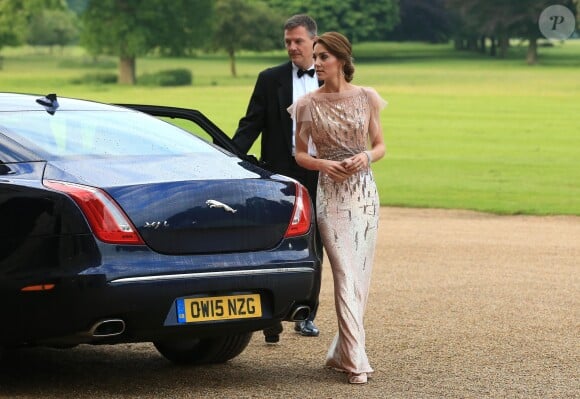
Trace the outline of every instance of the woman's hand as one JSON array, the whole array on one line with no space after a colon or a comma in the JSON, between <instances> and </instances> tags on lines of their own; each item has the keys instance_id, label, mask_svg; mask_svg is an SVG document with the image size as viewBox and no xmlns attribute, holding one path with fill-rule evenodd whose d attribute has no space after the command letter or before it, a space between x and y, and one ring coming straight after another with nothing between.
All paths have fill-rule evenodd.
<instances>
[{"instance_id":1,"label":"woman's hand","mask_svg":"<svg viewBox=\"0 0 580 399\"><path fill-rule=\"evenodd\" d=\"M353 156L342 161L343 166L350 172L355 173L361 170L367 166L367 158L364 153L360 153Z\"/></svg>"},{"instance_id":2,"label":"woman's hand","mask_svg":"<svg viewBox=\"0 0 580 399\"><path fill-rule=\"evenodd\" d=\"M344 161L340 162L338 161L326 160L322 160L322 165L320 169L319 168L320 173L326 174L328 176L334 181L340 183L347 179L353 174L350 170L346 169L344 165L343 166Z\"/></svg>"},{"instance_id":3,"label":"woman's hand","mask_svg":"<svg viewBox=\"0 0 580 399\"><path fill-rule=\"evenodd\" d=\"M328 175L333 180L340 183L355 174L368 167L368 157L364 153L357 154L342 161L335 161L325 160L323 166L320 171Z\"/></svg>"},{"instance_id":4,"label":"woman's hand","mask_svg":"<svg viewBox=\"0 0 580 399\"><path fill-rule=\"evenodd\" d=\"M370 158L363 152L355 155L342 161L341 164L350 175L357 173L362 170L370 166L368 163Z\"/></svg>"}]
</instances>

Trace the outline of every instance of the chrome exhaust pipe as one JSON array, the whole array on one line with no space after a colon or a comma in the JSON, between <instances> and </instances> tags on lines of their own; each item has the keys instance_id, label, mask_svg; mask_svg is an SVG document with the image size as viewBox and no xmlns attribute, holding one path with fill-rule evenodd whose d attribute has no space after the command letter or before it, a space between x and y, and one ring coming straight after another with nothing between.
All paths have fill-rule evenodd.
<instances>
[{"instance_id":1,"label":"chrome exhaust pipe","mask_svg":"<svg viewBox=\"0 0 580 399\"><path fill-rule=\"evenodd\" d=\"M107 319L96 322L89 331L90 336L96 338L103 338L117 336L121 334L125 331L125 324L124 320L120 319Z\"/></svg>"},{"instance_id":2,"label":"chrome exhaust pipe","mask_svg":"<svg viewBox=\"0 0 580 399\"><path fill-rule=\"evenodd\" d=\"M301 305L293 309L293 310L290 317L290 321L304 321L307 319L311 312L311 310L309 306L305 306Z\"/></svg>"}]
</instances>

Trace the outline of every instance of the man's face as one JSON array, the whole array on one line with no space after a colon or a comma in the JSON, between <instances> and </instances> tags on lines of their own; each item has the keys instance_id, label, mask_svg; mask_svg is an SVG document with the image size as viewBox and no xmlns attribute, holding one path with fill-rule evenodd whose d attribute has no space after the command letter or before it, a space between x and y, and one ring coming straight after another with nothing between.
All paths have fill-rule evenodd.
<instances>
[{"instance_id":1,"label":"man's face","mask_svg":"<svg viewBox=\"0 0 580 399\"><path fill-rule=\"evenodd\" d=\"M305 69L309 68L313 62L313 49L314 39L310 37L306 28L301 26L284 31L284 35L285 47L292 62L300 68Z\"/></svg>"}]
</instances>

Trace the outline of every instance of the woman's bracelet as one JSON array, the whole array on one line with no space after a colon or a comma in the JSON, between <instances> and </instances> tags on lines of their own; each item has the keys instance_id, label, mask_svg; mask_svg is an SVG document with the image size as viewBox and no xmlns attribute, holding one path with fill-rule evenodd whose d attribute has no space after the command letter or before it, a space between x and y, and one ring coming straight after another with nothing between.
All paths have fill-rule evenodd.
<instances>
[{"instance_id":1,"label":"woman's bracelet","mask_svg":"<svg viewBox=\"0 0 580 399\"><path fill-rule=\"evenodd\" d=\"M364 151L364 153L367 157L368 161L367 167L368 165L369 167L372 162L372 157L370 151Z\"/></svg>"}]
</instances>

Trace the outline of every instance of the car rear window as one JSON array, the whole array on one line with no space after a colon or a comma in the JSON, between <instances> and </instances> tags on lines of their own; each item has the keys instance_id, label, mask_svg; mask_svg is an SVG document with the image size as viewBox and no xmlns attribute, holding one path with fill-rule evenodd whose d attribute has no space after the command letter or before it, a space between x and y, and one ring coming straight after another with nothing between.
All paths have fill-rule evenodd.
<instances>
[{"instance_id":1,"label":"car rear window","mask_svg":"<svg viewBox=\"0 0 580 399\"><path fill-rule=\"evenodd\" d=\"M30 149L48 156L60 157L75 156L88 156L183 155L199 153L218 152L216 148L192 134L174 125L145 114L131 111L66 111L62 110L52 115L44 111L33 111L3 112L0 121L0 130L9 137Z\"/></svg>"}]
</instances>

